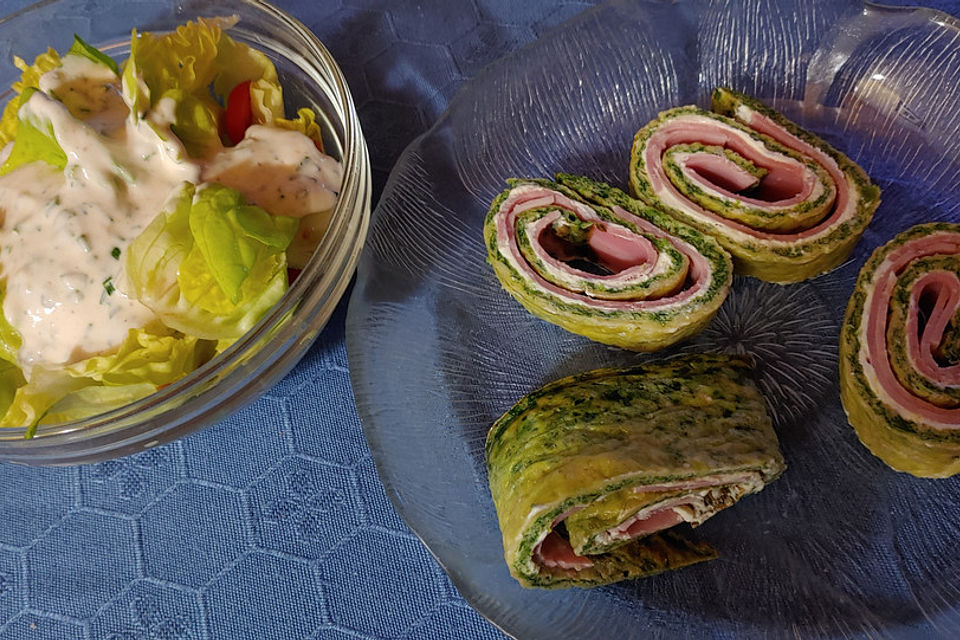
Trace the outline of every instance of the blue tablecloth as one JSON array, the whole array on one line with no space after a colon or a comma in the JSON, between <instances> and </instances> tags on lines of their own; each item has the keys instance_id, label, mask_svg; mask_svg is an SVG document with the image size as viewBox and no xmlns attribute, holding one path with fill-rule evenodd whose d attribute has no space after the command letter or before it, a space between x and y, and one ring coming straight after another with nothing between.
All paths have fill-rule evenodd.
<instances>
[{"instance_id":1,"label":"blue tablecloth","mask_svg":"<svg viewBox=\"0 0 960 640\"><path fill-rule=\"evenodd\" d=\"M272 391L238 415L182 441L127 458L76 468L28 468L0 463L0 638L146 640L353 638L489 639L503 636L465 603L439 566L393 511L378 479L353 405L344 346L345 299L305 361ZM435 121L457 89L483 66L592 4L568 1L452 0L288 0L276 2L314 30L340 61L354 94L371 154L376 198L402 148ZM0 14L26 5L22 1L0 0ZM959 13L960 0L927 3Z\"/></svg>"}]
</instances>

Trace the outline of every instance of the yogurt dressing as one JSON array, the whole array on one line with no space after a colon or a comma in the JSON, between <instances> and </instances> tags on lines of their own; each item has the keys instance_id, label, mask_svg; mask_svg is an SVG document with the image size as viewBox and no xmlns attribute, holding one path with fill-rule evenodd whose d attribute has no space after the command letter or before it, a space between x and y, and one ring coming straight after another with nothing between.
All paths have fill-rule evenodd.
<instances>
[{"instance_id":1,"label":"yogurt dressing","mask_svg":"<svg viewBox=\"0 0 960 640\"><path fill-rule=\"evenodd\" d=\"M170 99L161 99L144 118L129 118L129 108L122 98L119 78L105 66L79 56L64 56L63 66L41 76L40 87L21 107L20 117L51 128L68 161L62 171L44 162L32 162L0 177L0 274L6 281L3 314L23 338L18 358L27 378L36 365L64 365L119 346L131 329L144 327L157 320L154 312L130 296L124 265L127 246L151 221L184 183L222 182L274 214L302 217L334 207L342 178L341 164L317 150L310 139L298 132L260 126L249 127L248 135L238 146L223 150L205 163L188 157L181 143L170 131L175 106Z\"/></svg>"},{"instance_id":2,"label":"yogurt dressing","mask_svg":"<svg viewBox=\"0 0 960 640\"><path fill-rule=\"evenodd\" d=\"M217 182L244 193L249 201L276 215L302 217L308 214L332 209L336 202L343 176L340 163L319 151L311 139L296 131L280 129L254 124L247 131L244 138L235 146L224 150L203 170L203 180Z\"/></svg>"},{"instance_id":3,"label":"yogurt dressing","mask_svg":"<svg viewBox=\"0 0 960 640\"><path fill-rule=\"evenodd\" d=\"M129 112L128 108L122 97L116 74L109 68L82 56L70 55L61 58L61 66L42 75L37 82L41 91L52 96L64 104L73 116L85 122L100 133L108 133L119 129Z\"/></svg>"},{"instance_id":4,"label":"yogurt dressing","mask_svg":"<svg viewBox=\"0 0 960 640\"><path fill-rule=\"evenodd\" d=\"M127 246L160 210L172 191L184 181L196 181L200 171L196 165L178 160L179 150L169 141L163 141L144 119L134 123L110 110L111 115L95 120L104 133L85 122L74 118L66 106L37 91L23 106L31 118L51 122L57 141L67 155L67 164L62 171L44 162L29 163L0 178L0 195L4 216L0 237L0 263L7 283L2 312L23 338L18 358L27 376L34 365L69 363L109 349L123 340L130 328L143 327L156 317L148 308L128 296L123 254Z\"/></svg>"}]
</instances>

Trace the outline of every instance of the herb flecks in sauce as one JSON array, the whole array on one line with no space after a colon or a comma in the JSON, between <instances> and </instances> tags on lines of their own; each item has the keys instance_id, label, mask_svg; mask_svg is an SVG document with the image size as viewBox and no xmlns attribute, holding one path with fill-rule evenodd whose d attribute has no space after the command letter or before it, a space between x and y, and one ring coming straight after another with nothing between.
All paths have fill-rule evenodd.
<instances>
[{"instance_id":1,"label":"herb flecks in sauce","mask_svg":"<svg viewBox=\"0 0 960 640\"><path fill-rule=\"evenodd\" d=\"M183 25L172 35L136 34L129 58L122 68L79 38L67 55L42 54L26 72L0 128L5 147L0 152L0 243L2 259L2 345L26 378L10 408L0 407L0 426L31 426L41 419L76 419L76 404L56 405L58 396L42 399L32 375L70 379L63 394L94 384L116 385L115 402L126 402L187 372L212 356L216 345L231 342L222 334L232 321L254 322L286 290L286 265L303 266L285 256L278 229L297 228L298 255L309 256L324 233L341 185L342 170L338 162L319 151L319 131L309 110L298 112L299 119L285 120L276 69L265 55L230 39L224 32L232 20L200 20ZM274 253L255 260L249 271L276 285L261 294L243 293L251 303L232 316L209 313L209 335L191 334L172 324L166 308L147 307L170 291L142 291L144 273L133 273L135 257L152 270L171 267L175 279L186 261L190 263L192 281L178 283L193 293L220 285L205 278L223 265L203 265L195 253L177 253L195 230L180 223L149 261L129 249L136 240L169 217L184 193L200 193L206 183L229 183L238 195L242 220L231 222L260 242L275 243ZM254 74L267 94L254 120L278 126L253 126L238 146L226 149L218 137L216 95L228 88L219 84L244 81L237 73ZM198 77L181 78L182 58L196 56ZM144 359L154 364L140 373L124 368ZM240 68L221 55L226 51L245 56ZM215 244L201 247L215 259L226 254ZM184 314L183 303L167 299L172 308ZM157 288L150 271L147 286ZM269 279L273 269L285 276Z\"/></svg>"},{"instance_id":2,"label":"herb flecks in sauce","mask_svg":"<svg viewBox=\"0 0 960 640\"><path fill-rule=\"evenodd\" d=\"M113 101L96 102L103 85L102 66L83 58L67 55L65 66L52 72L54 79L41 78L53 93L58 87L68 85L76 103L81 103L85 87L96 95L86 102L101 104L110 110L108 116L96 119L97 127L75 116L74 110L42 92L36 92L20 107L20 117L48 122L56 142L68 157L63 172L44 162L29 162L0 178L0 198L5 204L5 220L0 232L0 242L10 250L4 254L3 271L7 284L3 307L4 315L23 337L19 358L27 376L33 365L65 363L115 347L131 328L141 327L155 319L152 311L126 295L124 269L109 253L137 234L161 208L171 191L183 182L197 180L200 168L180 160L181 152L173 140L162 140L146 121L133 122L119 114ZM101 293L108 278L117 294L101 305ZM140 160L145 150L162 149L148 163ZM91 276L84 281L62 276L77 272Z\"/></svg>"}]
</instances>

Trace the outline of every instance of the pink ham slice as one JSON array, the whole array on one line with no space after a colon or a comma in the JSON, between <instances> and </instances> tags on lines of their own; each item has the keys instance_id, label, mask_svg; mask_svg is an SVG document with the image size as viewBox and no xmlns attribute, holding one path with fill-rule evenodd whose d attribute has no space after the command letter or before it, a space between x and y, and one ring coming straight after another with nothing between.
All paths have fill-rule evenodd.
<instances>
[{"instance_id":1,"label":"pink ham slice","mask_svg":"<svg viewBox=\"0 0 960 640\"><path fill-rule=\"evenodd\" d=\"M622 538L633 538L651 534L661 530L669 528L681 523L683 520L673 507L665 508L651 512L646 517L634 520L623 532Z\"/></svg>"},{"instance_id":2,"label":"pink ham slice","mask_svg":"<svg viewBox=\"0 0 960 640\"><path fill-rule=\"evenodd\" d=\"M542 566L565 569L580 570L593 566L592 561L587 557L577 555L568 541L552 530L534 550L534 561Z\"/></svg>"},{"instance_id":3,"label":"pink ham slice","mask_svg":"<svg viewBox=\"0 0 960 640\"><path fill-rule=\"evenodd\" d=\"M955 314L960 303L960 280L955 273L938 271L924 275L919 279L911 296L908 319L905 327L909 353L919 372L926 377L939 383L944 386L960 386L960 364L942 366L935 358L935 351L942 341L948 324ZM919 311L921 299L928 296L936 300L921 334L920 327Z\"/></svg>"},{"instance_id":4,"label":"pink ham slice","mask_svg":"<svg viewBox=\"0 0 960 640\"><path fill-rule=\"evenodd\" d=\"M594 565L589 557L577 555L568 541L552 530L534 550L534 561L542 566L575 570L580 570ZM647 513L644 518L632 518L613 531L617 539L625 539L643 537L674 526L684 521L674 509L685 502L672 501L668 505Z\"/></svg>"},{"instance_id":5,"label":"pink ham slice","mask_svg":"<svg viewBox=\"0 0 960 640\"><path fill-rule=\"evenodd\" d=\"M921 420L935 429L948 430L960 428L960 409L943 408L915 396L899 382L890 364L886 339L887 318L890 301L900 273L914 260L927 256L960 254L960 234L946 231L930 234L909 240L889 254L874 274L875 287L865 312L866 317L861 329L864 333L867 363L875 372L879 393L903 414ZM945 386L960 384L960 365L940 366L934 359L932 350L941 340L944 329L960 303L960 281L955 273L933 272L921 278L914 289L907 324L907 347L913 361L919 363L918 370L930 379ZM922 291L936 296L932 311L922 336L919 334L918 301Z\"/></svg>"},{"instance_id":6,"label":"pink ham slice","mask_svg":"<svg viewBox=\"0 0 960 640\"><path fill-rule=\"evenodd\" d=\"M690 260L687 286L669 295L654 299L624 300L607 300L568 290L546 280L529 265L520 250L516 235L517 216L525 211L552 206L575 212L581 219L588 220L596 217L589 206L571 199L560 193L541 186L525 185L517 188L501 203L496 221L497 242L503 252L510 254L514 266L522 271L524 277L535 283L539 287L562 299L586 305L597 309L654 311L658 309L671 307L697 294L709 286L712 275L709 263L697 249L681 239L672 237L647 221L619 207L612 208L616 214L651 235L669 240L677 250ZM628 230L612 230L610 225L605 229L611 236L601 234L590 246L626 268L650 264L655 258L652 245L637 240L627 241ZM592 276L601 279L611 276ZM550 219L544 218L544 226Z\"/></svg>"},{"instance_id":7,"label":"pink ham slice","mask_svg":"<svg viewBox=\"0 0 960 640\"><path fill-rule=\"evenodd\" d=\"M708 153L691 154L683 165L699 178L698 182L705 185L713 185L723 192L731 194L757 186L758 178L727 158Z\"/></svg>"},{"instance_id":8,"label":"pink ham slice","mask_svg":"<svg viewBox=\"0 0 960 640\"><path fill-rule=\"evenodd\" d=\"M655 533L680 524L684 520L675 509L692 503L694 498L690 496L681 496L664 502L660 506L644 513L643 517L635 516L626 520L617 527L608 532L615 539L637 538ZM547 535L535 548L533 554L534 561L542 566L572 570L580 570L594 565L589 557L577 555L568 541L552 529ZM638 493L676 491L694 491L700 489L752 482L757 475L753 472L733 472L702 478L695 478L670 484L636 486L634 491ZM553 527L583 507L575 507L558 516L552 523Z\"/></svg>"},{"instance_id":9,"label":"pink ham slice","mask_svg":"<svg viewBox=\"0 0 960 640\"><path fill-rule=\"evenodd\" d=\"M728 148L769 169L762 182L768 201L744 197L728 191L725 187L738 185L744 180L742 169L730 161L706 154L696 155L696 163L709 162L710 174L715 182L709 185L719 192L757 206L789 207L801 203L813 193L816 177L807 167L786 156L776 157L766 152L762 159L758 154L764 151L747 133L703 115L686 114L662 123L647 142L643 155L652 188L660 197L701 217L759 239L790 243L816 235L855 213L856 203L850 198L847 178L829 155L791 134L762 114L752 112L747 125L820 164L836 184L836 199L829 215L815 225L802 231L779 233L755 229L707 210L686 198L669 180L662 165L663 154L670 147L681 144L700 143ZM703 184L706 176L698 173Z\"/></svg>"},{"instance_id":10,"label":"pink ham slice","mask_svg":"<svg viewBox=\"0 0 960 640\"><path fill-rule=\"evenodd\" d=\"M641 236L637 236L620 227L616 227L609 230L596 228L588 237L588 243L605 265L611 267L613 271L620 272L633 267L654 262L657 257L657 253L652 243Z\"/></svg>"},{"instance_id":11,"label":"pink ham slice","mask_svg":"<svg viewBox=\"0 0 960 640\"><path fill-rule=\"evenodd\" d=\"M597 223L589 232L587 243L608 269L612 271L613 275L597 275L582 273L598 280L612 280L635 274L647 273L659 257L656 248L648 239L618 225ZM551 236L553 223L561 216L559 211L547 215L531 225L528 230L531 237L536 237L539 245L533 249L540 259L549 264L557 270L575 273L580 272L565 262L568 257L563 255L563 249L557 247Z\"/></svg>"}]
</instances>

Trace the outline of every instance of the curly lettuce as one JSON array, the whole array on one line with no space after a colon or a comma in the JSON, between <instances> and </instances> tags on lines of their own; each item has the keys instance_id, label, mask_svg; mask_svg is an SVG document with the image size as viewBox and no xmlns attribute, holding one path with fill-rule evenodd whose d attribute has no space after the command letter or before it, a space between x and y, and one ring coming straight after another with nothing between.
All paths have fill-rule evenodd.
<instances>
[{"instance_id":1,"label":"curly lettuce","mask_svg":"<svg viewBox=\"0 0 960 640\"><path fill-rule=\"evenodd\" d=\"M213 343L167 330L132 329L119 347L110 353L98 355L64 366L38 366L33 368L28 382L17 388L9 405L0 421L0 427L29 427L28 437L32 435L37 425L84 418L122 406L156 391L159 387L172 383L198 367L213 355Z\"/></svg>"},{"instance_id":2,"label":"curly lettuce","mask_svg":"<svg viewBox=\"0 0 960 640\"><path fill-rule=\"evenodd\" d=\"M46 52L37 56L32 65L28 65L22 58L14 57L14 65L22 71L21 79L12 85L12 90L16 96L21 96L28 89L39 89L39 77L47 72L60 66L61 62L59 54L50 47ZM14 96L5 106L2 117L0 117L0 147L4 146L17 136L18 124L18 111L22 101Z\"/></svg>"},{"instance_id":3,"label":"curly lettuce","mask_svg":"<svg viewBox=\"0 0 960 640\"><path fill-rule=\"evenodd\" d=\"M231 21L200 18L180 26L173 32L161 35L133 32L130 55L122 72L123 92L134 118L141 117L162 100L169 99L173 104L173 121L170 129L182 141L190 157L208 157L221 148L219 120L224 102L231 89L241 82L251 81L251 105L258 122L270 122L283 116L282 93L274 65L264 54L227 36L223 30L232 25Z\"/></svg>"},{"instance_id":4,"label":"curly lettuce","mask_svg":"<svg viewBox=\"0 0 960 640\"><path fill-rule=\"evenodd\" d=\"M305 135L313 140L319 150L323 152L322 132L322 128L316 121L314 112L307 108L302 108L297 111L297 118L291 119L286 119L280 118L273 121L273 125L279 128L297 131Z\"/></svg>"},{"instance_id":5,"label":"curly lettuce","mask_svg":"<svg viewBox=\"0 0 960 640\"><path fill-rule=\"evenodd\" d=\"M212 85L213 92L222 103L234 87L243 82L250 81L251 105L254 121L259 124L269 124L282 117L284 113L282 92L276 70L273 64L265 54L245 44L237 42L225 34L221 33L216 64L218 74Z\"/></svg>"}]
</instances>

